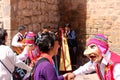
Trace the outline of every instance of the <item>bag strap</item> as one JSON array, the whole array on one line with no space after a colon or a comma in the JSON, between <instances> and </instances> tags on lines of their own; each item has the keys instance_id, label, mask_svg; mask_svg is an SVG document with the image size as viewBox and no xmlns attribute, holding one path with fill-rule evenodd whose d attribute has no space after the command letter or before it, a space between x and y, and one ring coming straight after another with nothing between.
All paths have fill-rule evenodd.
<instances>
[{"instance_id":1,"label":"bag strap","mask_svg":"<svg viewBox=\"0 0 120 80\"><path fill-rule=\"evenodd\" d=\"M38 64L46 60L48 61L48 59L46 58L41 58L41 60L40 58L36 64L35 63L34 70L38 65Z\"/></svg>"},{"instance_id":2,"label":"bag strap","mask_svg":"<svg viewBox=\"0 0 120 80\"><path fill-rule=\"evenodd\" d=\"M0 61L3 65L9 72L11 74L13 73L6 67L4 63L0 60Z\"/></svg>"},{"instance_id":3,"label":"bag strap","mask_svg":"<svg viewBox=\"0 0 120 80\"><path fill-rule=\"evenodd\" d=\"M46 58L42 58L38 60L38 61L33 67L30 73L30 77L29 75L28 80L34 80L34 72L36 69L36 68L39 64L40 63L46 60L47 61L49 60Z\"/></svg>"}]
</instances>

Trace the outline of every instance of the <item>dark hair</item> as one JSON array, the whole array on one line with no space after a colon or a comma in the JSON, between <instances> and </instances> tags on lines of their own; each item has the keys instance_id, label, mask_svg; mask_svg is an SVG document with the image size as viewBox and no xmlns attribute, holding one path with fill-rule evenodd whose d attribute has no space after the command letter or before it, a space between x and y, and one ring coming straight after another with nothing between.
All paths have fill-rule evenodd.
<instances>
[{"instance_id":1,"label":"dark hair","mask_svg":"<svg viewBox=\"0 0 120 80\"><path fill-rule=\"evenodd\" d=\"M45 25L41 28L46 29L50 29L50 26L46 25Z\"/></svg>"},{"instance_id":2,"label":"dark hair","mask_svg":"<svg viewBox=\"0 0 120 80\"><path fill-rule=\"evenodd\" d=\"M41 51L47 53L50 49L50 48L54 46L54 42L59 39L56 37L54 37L56 36L48 32L44 32L46 33L42 33L41 36L42 37L37 38L36 42L36 46L37 44L40 50Z\"/></svg>"},{"instance_id":3,"label":"dark hair","mask_svg":"<svg viewBox=\"0 0 120 80\"><path fill-rule=\"evenodd\" d=\"M8 35L6 30L2 28L0 28L0 45L5 45L6 40L5 39L6 36Z\"/></svg>"},{"instance_id":4,"label":"dark hair","mask_svg":"<svg viewBox=\"0 0 120 80\"><path fill-rule=\"evenodd\" d=\"M23 26L19 26L18 29L19 32L25 29L25 27Z\"/></svg>"},{"instance_id":5,"label":"dark hair","mask_svg":"<svg viewBox=\"0 0 120 80\"><path fill-rule=\"evenodd\" d=\"M71 25L70 23L66 23L65 26L65 27L69 27L70 29Z\"/></svg>"}]
</instances>

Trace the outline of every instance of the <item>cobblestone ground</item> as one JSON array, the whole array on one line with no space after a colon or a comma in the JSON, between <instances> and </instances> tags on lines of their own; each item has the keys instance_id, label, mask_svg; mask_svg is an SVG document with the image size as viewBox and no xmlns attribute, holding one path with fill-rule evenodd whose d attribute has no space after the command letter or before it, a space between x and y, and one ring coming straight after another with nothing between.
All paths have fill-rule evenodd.
<instances>
[{"instance_id":1,"label":"cobblestone ground","mask_svg":"<svg viewBox=\"0 0 120 80\"><path fill-rule=\"evenodd\" d=\"M82 75L76 76L75 80L99 80L97 74L96 73L92 73L94 74Z\"/></svg>"}]
</instances>

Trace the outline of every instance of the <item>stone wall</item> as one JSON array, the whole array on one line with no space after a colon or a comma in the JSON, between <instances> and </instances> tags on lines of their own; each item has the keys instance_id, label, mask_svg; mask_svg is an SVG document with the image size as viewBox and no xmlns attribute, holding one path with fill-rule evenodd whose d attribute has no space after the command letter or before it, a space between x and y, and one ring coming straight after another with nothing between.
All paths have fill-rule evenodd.
<instances>
[{"instance_id":1,"label":"stone wall","mask_svg":"<svg viewBox=\"0 0 120 80\"><path fill-rule=\"evenodd\" d=\"M89 38L93 35L99 33L101 33L107 36L109 40L110 48L112 50L118 53L120 53L120 20L120 9L119 4L120 6L120 1L118 0L65 0L63 1L61 0L59 7L60 9L60 13L61 19L60 17L61 25L63 25L67 22L70 22L75 30L77 34L77 38L79 46L78 56L79 54L78 60L78 64L79 62L81 66L86 60L84 56L83 57L83 52L85 48L85 45Z\"/></svg>"},{"instance_id":2,"label":"stone wall","mask_svg":"<svg viewBox=\"0 0 120 80\"><path fill-rule=\"evenodd\" d=\"M0 0L0 26L2 26L2 1Z\"/></svg>"},{"instance_id":3,"label":"stone wall","mask_svg":"<svg viewBox=\"0 0 120 80\"><path fill-rule=\"evenodd\" d=\"M40 31L42 26L46 24L51 26L51 28L54 28L57 24L58 26L58 24L60 17L58 11L58 0L0 0L0 13L3 13L0 16L0 21L2 21L4 27L9 33L9 41L8 45L10 45L10 42L12 38L17 32L17 30L18 26L22 25L26 26L27 30L27 31L31 31L36 32Z\"/></svg>"},{"instance_id":4,"label":"stone wall","mask_svg":"<svg viewBox=\"0 0 120 80\"><path fill-rule=\"evenodd\" d=\"M10 39L11 33L10 28L11 30L11 23L10 18L11 20L10 11L11 9L10 4L10 0L0 0L0 27L2 27L6 29L7 29L8 35L9 36L8 39L7 44L10 44Z\"/></svg>"},{"instance_id":5,"label":"stone wall","mask_svg":"<svg viewBox=\"0 0 120 80\"><path fill-rule=\"evenodd\" d=\"M46 24L50 25L51 27L55 27L59 21L59 16L60 18L58 11L58 0L10 0L12 1L11 4L11 14L12 20L11 18L12 29L10 30L15 31L11 34L15 34L13 33L16 32L17 27L20 25L25 25L27 27L27 31L31 31L36 32L40 31L42 26Z\"/></svg>"},{"instance_id":6,"label":"stone wall","mask_svg":"<svg viewBox=\"0 0 120 80\"><path fill-rule=\"evenodd\" d=\"M71 23L72 27L72 30L73 28L76 32L78 45L77 57L78 55L78 64L82 65L83 64L88 60L83 54L84 48L85 48L86 32L86 14L87 16L86 7L87 7L86 2L87 4L86 0L63 0L65 1L61 0L59 5L60 15L60 25L63 26L66 24L64 23Z\"/></svg>"},{"instance_id":7,"label":"stone wall","mask_svg":"<svg viewBox=\"0 0 120 80\"><path fill-rule=\"evenodd\" d=\"M87 13L86 17L87 15L86 24L86 34L87 34L86 36L87 38L94 34L98 33L102 33L106 35L107 36L109 40L110 48L114 51L118 53L120 53L120 34L119 36L120 32L120 9L119 4L120 6L120 1L118 0L88 0L87 5Z\"/></svg>"}]
</instances>

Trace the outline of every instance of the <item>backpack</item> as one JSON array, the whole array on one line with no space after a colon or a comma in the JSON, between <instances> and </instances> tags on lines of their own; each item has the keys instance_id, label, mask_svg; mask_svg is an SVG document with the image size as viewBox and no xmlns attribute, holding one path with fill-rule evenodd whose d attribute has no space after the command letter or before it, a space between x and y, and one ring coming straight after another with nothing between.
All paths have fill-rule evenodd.
<instances>
[{"instance_id":1,"label":"backpack","mask_svg":"<svg viewBox=\"0 0 120 80\"><path fill-rule=\"evenodd\" d=\"M31 72L29 77L24 80L34 80L34 72L39 63L43 62L44 61L49 60L46 58L43 58L39 59L33 68Z\"/></svg>"}]
</instances>

